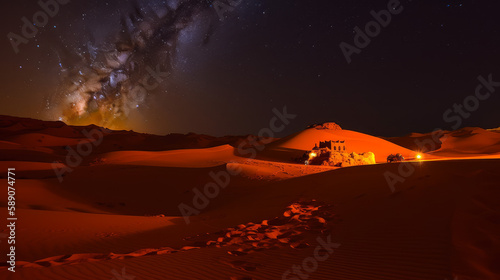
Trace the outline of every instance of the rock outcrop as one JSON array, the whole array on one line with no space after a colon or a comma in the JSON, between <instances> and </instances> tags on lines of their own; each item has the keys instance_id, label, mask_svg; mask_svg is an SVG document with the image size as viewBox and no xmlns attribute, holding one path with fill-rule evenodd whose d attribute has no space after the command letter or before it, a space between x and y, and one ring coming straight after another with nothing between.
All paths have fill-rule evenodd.
<instances>
[{"instance_id":1,"label":"rock outcrop","mask_svg":"<svg viewBox=\"0 0 500 280\"><path fill-rule=\"evenodd\" d=\"M309 128L315 128L319 130L342 130L342 128L337 124L333 122L326 122L324 123L318 124L314 124L308 127Z\"/></svg>"},{"instance_id":2,"label":"rock outcrop","mask_svg":"<svg viewBox=\"0 0 500 280\"><path fill-rule=\"evenodd\" d=\"M323 162L323 165L328 165L333 166L344 167L362 165L368 165L376 163L374 153L370 152L361 153L361 154L354 153L331 152L329 159Z\"/></svg>"}]
</instances>

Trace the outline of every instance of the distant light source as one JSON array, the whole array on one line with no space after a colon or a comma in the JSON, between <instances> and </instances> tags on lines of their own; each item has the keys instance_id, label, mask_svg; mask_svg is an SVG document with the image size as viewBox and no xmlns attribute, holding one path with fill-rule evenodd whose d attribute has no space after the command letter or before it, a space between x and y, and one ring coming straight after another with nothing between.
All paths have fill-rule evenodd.
<instances>
[{"instance_id":1,"label":"distant light source","mask_svg":"<svg viewBox=\"0 0 500 280\"><path fill-rule=\"evenodd\" d=\"M317 156L317 154L313 152L309 154L310 158L313 158Z\"/></svg>"},{"instance_id":2,"label":"distant light source","mask_svg":"<svg viewBox=\"0 0 500 280\"><path fill-rule=\"evenodd\" d=\"M418 160L422 159L422 155L421 154L417 154L416 157Z\"/></svg>"}]
</instances>

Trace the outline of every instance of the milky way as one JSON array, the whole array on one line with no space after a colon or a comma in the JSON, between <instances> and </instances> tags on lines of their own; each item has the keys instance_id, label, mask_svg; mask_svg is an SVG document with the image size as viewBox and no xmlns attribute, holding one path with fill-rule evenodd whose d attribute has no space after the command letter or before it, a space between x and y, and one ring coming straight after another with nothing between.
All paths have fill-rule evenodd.
<instances>
[{"instance_id":1,"label":"milky way","mask_svg":"<svg viewBox=\"0 0 500 280\"><path fill-rule=\"evenodd\" d=\"M431 131L437 127L453 129L442 117L448 108L474 94L478 76L487 77L491 74L495 82L500 81L499 63L500 31L497 12L500 5L499 1L400 1L405 11L393 17L380 34L348 64L340 47L341 42L352 44L356 39L356 27L363 28L375 20L373 14L382 15L391 1L379 1L198 0L72 0L63 5L47 19L47 25L37 26L38 32L33 38L23 35L23 26L43 11L38 2L49 3L57 0L19 0L6 3L1 30L4 35L0 81L0 114L51 120L59 119L69 124L95 124L115 129L126 129L157 134L194 132L220 136L257 132L268 124L273 108L287 107L289 112L300 116L278 136L284 136L300 130L312 123L333 121L349 129L376 135L402 135L417 131L422 132ZM463 126L498 127L500 94L493 94L475 113L463 120ZM26 37L16 53L8 36L11 32ZM215 1L232 6L221 22Z\"/></svg>"},{"instance_id":2,"label":"milky way","mask_svg":"<svg viewBox=\"0 0 500 280\"><path fill-rule=\"evenodd\" d=\"M205 44L209 41L216 20L206 12L212 9L209 2L189 0L190 1L172 1L150 4L133 3L128 14L122 16L119 30L104 42L97 45L91 39L86 43L86 47L75 53L71 53L63 48L58 50L59 64L63 73L61 85L58 91L47 101L47 105L60 120L72 124L84 124L93 123L112 128L122 128L131 113L145 105L149 96L155 93L164 81L168 80L177 58L180 37L185 35L187 29L194 32L190 26L201 26L203 35L198 43Z\"/></svg>"}]
</instances>

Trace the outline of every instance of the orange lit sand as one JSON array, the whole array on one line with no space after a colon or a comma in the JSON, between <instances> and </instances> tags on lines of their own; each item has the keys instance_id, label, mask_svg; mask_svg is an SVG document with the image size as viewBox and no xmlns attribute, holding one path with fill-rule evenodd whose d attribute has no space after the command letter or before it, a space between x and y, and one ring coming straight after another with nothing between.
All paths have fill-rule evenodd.
<instances>
[{"instance_id":1,"label":"orange lit sand","mask_svg":"<svg viewBox=\"0 0 500 280\"><path fill-rule=\"evenodd\" d=\"M113 148L120 138L134 139L133 133L113 134L98 149L60 183L49 168L54 159L64 163L64 145L74 143L76 133L69 127L45 127L37 122L35 131L17 123L0 129L0 168L14 167L18 169L16 190L18 223L17 232L17 258L20 263L15 274L0 268L0 279L113 279L113 270L142 279L280 279L284 272L313 254L317 233L306 231L301 236L310 247L281 246L249 252L233 237L222 246L193 248L195 240L206 242L229 231L234 234L239 224L247 226L283 216L286 207L297 201L314 199L333 206L329 211L337 217L322 228L340 247L310 275L312 279L453 279L452 274L461 279L500 279L500 271L496 265L500 248L500 187L500 137L500 133L476 129L450 134L438 150L425 154L414 174L397 186L393 194L383 175L387 170L398 174L399 164L384 164L387 154L398 152L413 158L415 152L392 143L411 143L414 135L386 140L347 130L331 132L310 129L273 142L255 159L241 157L233 146L225 145L199 149L152 151L150 143L141 147L142 135L134 143L123 141L123 150ZM373 151L381 164L344 168L299 165L291 162L293 156L311 148L315 142L340 138L360 152ZM211 180L209 172L220 172L237 166L242 170L198 216L193 216L188 226L179 215L178 203L191 203L193 187L201 188ZM4 194L1 199L0 219L5 220L7 200ZM6 242L1 241L1 252L6 252ZM273 230L262 233L273 237ZM40 134L46 135L40 143Z\"/></svg>"}]
</instances>

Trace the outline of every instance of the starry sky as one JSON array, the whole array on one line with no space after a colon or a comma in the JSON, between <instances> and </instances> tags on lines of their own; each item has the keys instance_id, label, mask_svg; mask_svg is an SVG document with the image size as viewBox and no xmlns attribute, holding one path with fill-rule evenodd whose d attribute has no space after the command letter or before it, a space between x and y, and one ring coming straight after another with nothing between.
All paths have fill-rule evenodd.
<instances>
[{"instance_id":1,"label":"starry sky","mask_svg":"<svg viewBox=\"0 0 500 280\"><path fill-rule=\"evenodd\" d=\"M313 123L335 121L344 128L381 136L398 136L413 132L429 132L436 128L451 129L452 123L443 120L443 113L474 93L480 76L500 81L500 22L497 15L500 5L492 1L455 0L401 1L402 12L392 15L390 23L364 48L348 63L339 45L343 42L354 46L355 26L363 29L373 18L370 12L386 9L390 1L358 0L341 1L243 0L177 0L173 1L119 0L59 0L57 9L50 7L52 15L43 17L42 7L35 1L9 1L2 19L1 27L4 37L1 46L0 114L61 121L76 125L93 123L115 129L131 129L135 131L159 134L196 132L217 136L256 133L270 123L273 108L284 108L297 116L278 137L298 131ZM491 128L500 127L500 89L486 100L480 101L478 108L462 121L461 126L477 126ZM27 36L23 35L23 16L30 22ZM39 24L33 24L35 14ZM42 0L48 3L56 0Z\"/></svg>"}]
</instances>

